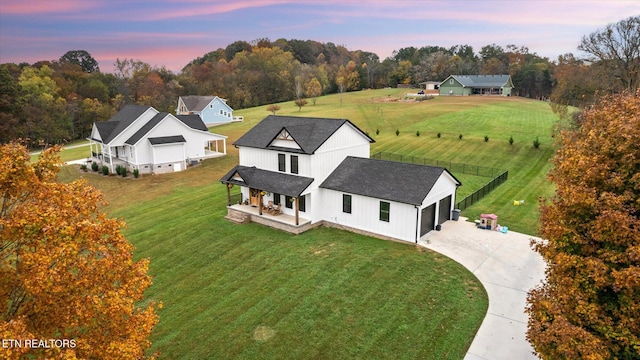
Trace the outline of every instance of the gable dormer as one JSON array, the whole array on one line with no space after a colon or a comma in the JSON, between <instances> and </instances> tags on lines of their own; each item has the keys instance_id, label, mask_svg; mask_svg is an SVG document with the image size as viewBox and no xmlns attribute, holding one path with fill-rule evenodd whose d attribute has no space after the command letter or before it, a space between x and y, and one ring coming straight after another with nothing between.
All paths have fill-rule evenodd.
<instances>
[{"instance_id":1,"label":"gable dormer","mask_svg":"<svg viewBox=\"0 0 640 360\"><path fill-rule=\"evenodd\" d=\"M286 128L282 128L278 134L269 145L269 147L283 148L301 150L301 147L289 132Z\"/></svg>"}]
</instances>

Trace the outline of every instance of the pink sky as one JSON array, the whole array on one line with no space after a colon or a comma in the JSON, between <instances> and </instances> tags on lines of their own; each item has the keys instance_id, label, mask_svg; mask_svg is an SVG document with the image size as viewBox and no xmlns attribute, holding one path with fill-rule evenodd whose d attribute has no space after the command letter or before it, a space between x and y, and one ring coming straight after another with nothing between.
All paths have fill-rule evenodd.
<instances>
[{"instance_id":1,"label":"pink sky","mask_svg":"<svg viewBox=\"0 0 640 360\"><path fill-rule=\"evenodd\" d=\"M526 46L534 53L554 59L559 55L570 52L576 53L581 37L630 16L640 16L640 1L523 0L475 1L429 1L407 0L400 2L391 0L363 1L310 0L306 1L262 0L221 1L213 0L168 0L162 1L122 0L0 0L0 63L15 63L57 59L69 50L86 49L99 63L102 71L111 72L116 58L133 58L177 72L193 59L238 40L251 41L258 38L311 40L345 46L350 50L362 50L376 53L382 60L403 47L471 45L476 52L488 44Z\"/></svg>"}]
</instances>

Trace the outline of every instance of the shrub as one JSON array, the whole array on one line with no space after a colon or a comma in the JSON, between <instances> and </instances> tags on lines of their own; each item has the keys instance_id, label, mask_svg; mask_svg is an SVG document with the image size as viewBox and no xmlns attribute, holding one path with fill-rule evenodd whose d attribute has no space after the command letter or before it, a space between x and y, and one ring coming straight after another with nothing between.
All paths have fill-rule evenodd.
<instances>
[{"instance_id":1,"label":"shrub","mask_svg":"<svg viewBox=\"0 0 640 360\"><path fill-rule=\"evenodd\" d=\"M118 165L117 164L115 169L116 171L117 176L118 175L122 175L123 171L127 172L126 171L126 167L125 169L124 166Z\"/></svg>"},{"instance_id":2,"label":"shrub","mask_svg":"<svg viewBox=\"0 0 640 360\"><path fill-rule=\"evenodd\" d=\"M514 141L513 137L511 136L509 139L509 144L512 145L513 145Z\"/></svg>"},{"instance_id":3,"label":"shrub","mask_svg":"<svg viewBox=\"0 0 640 360\"><path fill-rule=\"evenodd\" d=\"M489 141L489 137L485 135L484 137L484 141L487 142Z\"/></svg>"},{"instance_id":4,"label":"shrub","mask_svg":"<svg viewBox=\"0 0 640 360\"><path fill-rule=\"evenodd\" d=\"M138 178L139 176L139 171L137 168L133 170L133 174L134 178Z\"/></svg>"},{"instance_id":5,"label":"shrub","mask_svg":"<svg viewBox=\"0 0 640 360\"><path fill-rule=\"evenodd\" d=\"M379 129L376 129L376 135L379 135L380 132Z\"/></svg>"},{"instance_id":6,"label":"shrub","mask_svg":"<svg viewBox=\"0 0 640 360\"><path fill-rule=\"evenodd\" d=\"M420 131L418 131L420 130L416 131L416 136L418 136L419 138L420 134Z\"/></svg>"},{"instance_id":7,"label":"shrub","mask_svg":"<svg viewBox=\"0 0 640 360\"><path fill-rule=\"evenodd\" d=\"M459 134L459 140L462 140L463 136L462 134Z\"/></svg>"},{"instance_id":8,"label":"shrub","mask_svg":"<svg viewBox=\"0 0 640 360\"><path fill-rule=\"evenodd\" d=\"M121 170L120 176L121 175L122 177L126 177L127 175L127 171L126 167L123 167Z\"/></svg>"},{"instance_id":9,"label":"shrub","mask_svg":"<svg viewBox=\"0 0 640 360\"><path fill-rule=\"evenodd\" d=\"M439 131L437 134L437 138L440 138L441 137L441 133Z\"/></svg>"},{"instance_id":10,"label":"shrub","mask_svg":"<svg viewBox=\"0 0 640 360\"><path fill-rule=\"evenodd\" d=\"M88 170L87 165L85 164L83 164L79 167L85 172L89 171Z\"/></svg>"},{"instance_id":11,"label":"shrub","mask_svg":"<svg viewBox=\"0 0 640 360\"><path fill-rule=\"evenodd\" d=\"M103 165L101 169L102 174L106 176L107 175L109 175L109 168L105 165Z\"/></svg>"},{"instance_id":12,"label":"shrub","mask_svg":"<svg viewBox=\"0 0 640 360\"><path fill-rule=\"evenodd\" d=\"M533 142L534 149L535 147L536 149L539 148L540 144L539 138L537 136L536 138Z\"/></svg>"},{"instance_id":13,"label":"shrub","mask_svg":"<svg viewBox=\"0 0 640 360\"><path fill-rule=\"evenodd\" d=\"M92 163L91 167L94 172L97 172L99 170L99 166L96 162L92 162Z\"/></svg>"},{"instance_id":14,"label":"shrub","mask_svg":"<svg viewBox=\"0 0 640 360\"><path fill-rule=\"evenodd\" d=\"M399 129L395 129L397 130L395 132L396 136L398 136L400 132L399 133Z\"/></svg>"}]
</instances>

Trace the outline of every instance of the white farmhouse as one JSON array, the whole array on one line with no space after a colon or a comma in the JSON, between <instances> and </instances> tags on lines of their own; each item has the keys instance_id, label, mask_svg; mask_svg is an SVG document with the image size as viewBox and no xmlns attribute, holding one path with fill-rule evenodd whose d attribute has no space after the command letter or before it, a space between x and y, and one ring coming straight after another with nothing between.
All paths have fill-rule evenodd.
<instances>
[{"instance_id":1,"label":"white farmhouse","mask_svg":"<svg viewBox=\"0 0 640 360\"><path fill-rule=\"evenodd\" d=\"M125 166L130 172L136 169L142 174L154 174L178 171L184 170L189 165L210 157L226 155L226 136L211 133L198 115L174 115L158 111L151 106L127 105L107 121L94 123L89 141L93 160L108 166L113 173L117 165Z\"/></svg>"},{"instance_id":2,"label":"white farmhouse","mask_svg":"<svg viewBox=\"0 0 640 360\"><path fill-rule=\"evenodd\" d=\"M293 233L300 233L318 225L332 226L383 238L414 242L450 218L454 206L456 189L461 183L445 168L369 159L370 145L374 140L348 120L270 115L233 143L239 150L239 164L221 178L221 182L226 184L229 197L227 218L239 222L254 221ZM230 193L234 186L240 186L242 199L240 204L231 204Z\"/></svg>"}]
</instances>

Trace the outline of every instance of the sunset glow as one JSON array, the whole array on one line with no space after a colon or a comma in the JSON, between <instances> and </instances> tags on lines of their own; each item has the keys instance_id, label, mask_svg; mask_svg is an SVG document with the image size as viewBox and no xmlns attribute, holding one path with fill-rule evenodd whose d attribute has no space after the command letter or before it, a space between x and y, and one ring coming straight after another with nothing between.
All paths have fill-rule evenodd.
<instances>
[{"instance_id":1,"label":"sunset glow","mask_svg":"<svg viewBox=\"0 0 640 360\"><path fill-rule=\"evenodd\" d=\"M346 46L350 51L361 50L377 53L381 60L404 47L471 45L476 52L488 44L525 46L539 55L554 59L559 55L571 52L576 53L581 37L607 25L640 13L640 2L631 1L404 1L401 7L397 1L336 1L241 0L232 2L212 0L165 1L63 0L52 2L48 0L1 0L0 5L0 63L32 63L43 60L56 60L69 50L82 49L92 54L104 72L112 72L115 59L133 58L177 72L193 59L238 40L251 41L259 38L312 40Z\"/></svg>"}]
</instances>

